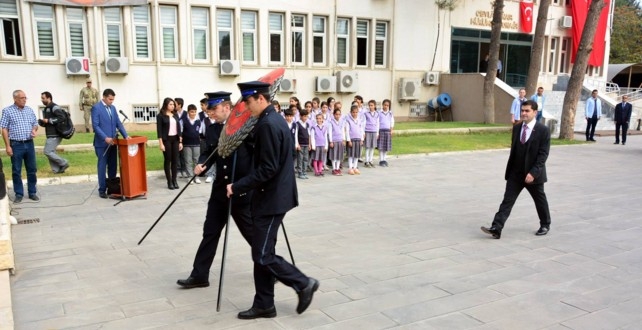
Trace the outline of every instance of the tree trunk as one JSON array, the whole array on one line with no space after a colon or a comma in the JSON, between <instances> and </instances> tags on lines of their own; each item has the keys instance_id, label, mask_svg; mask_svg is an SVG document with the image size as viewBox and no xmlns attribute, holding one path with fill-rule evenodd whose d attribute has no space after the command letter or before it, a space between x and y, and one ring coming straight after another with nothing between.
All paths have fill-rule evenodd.
<instances>
[{"instance_id":1,"label":"tree trunk","mask_svg":"<svg viewBox=\"0 0 642 330\"><path fill-rule=\"evenodd\" d=\"M605 5L604 0L592 0L589 9L588 13L581 37L579 46L574 63L564 99L559 138L572 140L574 137L574 129L575 117L577 105L581 92L590 54L593 49L593 41L602 10Z\"/></svg>"},{"instance_id":2,"label":"tree trunk","mask_svg":"<svg viewBox=\"0 0 642 330\"><path fill-rule=\"evenodd\" d=\"M494 85L497 74L497 63L499 55L502 19L504 4L504 0L496 0L493 4L494 9L493 13L493 17L491 25L491 40L489 48L489 58L487 70L484 82L484 123L495 123Z\"/></svg>"},{"instance_id":3,"label":"tree trunk","mask_svg":"<svg viewBox=\"0 0 642 330\"><path fill-rule=\"evenodd\" d=\"M525 88L527 97L535 93L537 87L536 85L538 81L544 47L545 32L548 21L548 9L552 0L541 0L539 3L536 26L535 31L531 53L531 58Z\"/></svg>"}]
</instances>

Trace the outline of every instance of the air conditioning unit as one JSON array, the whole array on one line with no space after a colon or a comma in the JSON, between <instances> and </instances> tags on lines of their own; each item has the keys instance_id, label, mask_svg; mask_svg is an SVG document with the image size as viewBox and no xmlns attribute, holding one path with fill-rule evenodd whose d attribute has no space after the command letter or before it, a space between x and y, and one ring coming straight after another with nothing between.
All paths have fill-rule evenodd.
<instances>
[{"instance_id":1,"label":"air conditioning unit","mask_svg":"<svg viewBox=\"0 0 642 330\"><path fill-rule=\"evenodd\" d=\"M572 26L572 16L564 16L560 18L559 23L559 27L564 28L571 28Z\"/></svg>"},{"instance_id":2,"label":"air conditioning unit","mask_svg":"<svg viewBox=\"0 0 642 330\"><path fill-rule=\"evenodd\" d=\"M220 75L223 76L236 76L240 75L240 64L238 60L222 60L220 63Z\"/></svg>"},{"instance_id":3,"label":"air conditioning unit","mask_svg":"<svg viewBox=\"0 0 642 330\"><path fill-rule=\"evenodd\" d=\"M356 71L338 71L336 76L337 82L338 92L347 93L354 93L358 92L358 75Z\"/></svg>"},{"instance_id":4,"label":"air conditioning unit","mask_svg":"<svg viewBox=\"0 0 642 330\"><path fill-rule=\"evenodd\" d=\"M427 72L424 77L423 83L426 85L439 85L439 82L440 72Z\"/></svg>"},{"instance_id":5,"label":"air conditioning unit","mask_svg":"<svg viewBox=\"0 0 642 330\"><path fill-rule=\"evenodd\" d=\"M90 62L89 58L81 57L70 57L66 59L65 66L67 75L90 75Z\"/></svg>"},{"instance_id":6,"label":"air conditioning unit","mask_svg":"<svg viewBox=\"0 0 642 330\"><path fill-rule=\"evenodd\" d=\"M296 91L296 79L284 78L283 78L279 86L279 92L282 93L295 93Z\"/></svg>"},{"instance_id":7,"label":"air conditioning unit","mask_svg":"<svg viewBox=\"0 0 642 330\"><path fill-rule=\"evenodd\" d=\"M420 87L421 83L420 79L410 78L401 78L399 85L399 100L402 101L416 100L419 99Z\"/></svg>"},{"instance_id":8,"label":"air conditioning unit","mask_svg":"<svg viewBox=\"0 0 642 330\"><path fill-rule=\"evenodd\" d=\"M320 93L332 93L336 92L336 90L337 78L333 76L317 76L316 79L316 87L315 92Z\"/></svg>"},{"instance_id":9,"label":"air conditioning unit","mask_svg":"<svg viewBox=\"0 0 642 330\"><path fill-rule=\"evenodd\" d=\"M110 57L105 60L105 70L106 74L128 74L128 57Z\"/></svg>"}]
</instances>

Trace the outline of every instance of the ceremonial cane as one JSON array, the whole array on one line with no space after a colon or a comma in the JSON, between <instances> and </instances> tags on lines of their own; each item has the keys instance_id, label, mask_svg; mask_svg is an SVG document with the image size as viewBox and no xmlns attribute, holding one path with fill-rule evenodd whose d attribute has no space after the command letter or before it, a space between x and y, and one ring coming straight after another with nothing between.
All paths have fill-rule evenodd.
<instances>
[{"instance_id":1,"label":"ceremonial cane","mask_svg":"<svg viewBox=\"0 0 642 330\"><path fill-rule=\"evenodd\" d=\"M219 284L217 300L217 305L216 309L219 313L220 308L222 293L222 289L224 274L226 256L228 236L230 224L231 211L232 205L232 200L233 196L230 196L228 203L227 221L226 222L224 241L223 248L220 273L219 280ZM234 155L232 169L231 178L230 182L234 182L235 172L236 166L237 154L235 150Z\"/></svg>"},{"instance_id":2,"label":"ceremonial cane","mask_svg":"<svg viewBox=\"0 0 642 330\"><path fill-rule=\"evenodd\" d=\"M290 245L287 234L285 229L283 221L282 223L281 221L281 225L285 239L288 250L292 261L292 263L295 267L295 263Z\"/></svg>"},{"instance_id":3,"label":"ceremonial cane","mask_svg":"<svg viewBox=\"0 0 642 330\"><path fill-rule=\"evenodd\" d=\"M147 236L153 229L166 213L172 206L175 202L182 194L197 176L195 173L190 180L188 182L181 190L177 195L166 208L159 217L148 230L140 240L138 243L139 246ZM215 148L214 150L207 158L202 164L206 164L213 155L217 152L218 148Z\"/></svg>"}]
</instances>

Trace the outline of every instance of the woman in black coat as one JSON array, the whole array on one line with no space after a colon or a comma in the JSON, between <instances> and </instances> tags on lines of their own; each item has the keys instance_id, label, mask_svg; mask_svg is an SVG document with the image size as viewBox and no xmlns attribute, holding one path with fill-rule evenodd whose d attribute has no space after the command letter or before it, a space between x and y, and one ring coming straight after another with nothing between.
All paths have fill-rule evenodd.
<instances>
[{"instance_id":1,"label":"woman in black coat","mask_svg":"<svg viewBox=\"0 0 642 330\"><path fill-rule=\"evenodd\" d=\"M159 140L159 149L163 152L164 160L164 170L168 185L168 189L178 189L177 179L177 169L179 152L182 148L181 124L175 110L176 106L175 101L170 98L165 98L162 106L156 119L157 127L157 136Z\"/></svg>"}]
</instances>

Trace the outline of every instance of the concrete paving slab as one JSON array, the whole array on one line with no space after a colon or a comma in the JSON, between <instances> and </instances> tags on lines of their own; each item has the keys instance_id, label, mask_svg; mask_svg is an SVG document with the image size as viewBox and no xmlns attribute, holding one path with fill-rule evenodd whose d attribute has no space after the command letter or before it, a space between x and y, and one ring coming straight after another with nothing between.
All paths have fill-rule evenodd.
<instances>
[{"instance_id":1,"label":"concrete paving slab","mask_svg":"<svg viewBox=\"0 0 642 330\"><path fill-rule=\"evenodd\" d=\"M642 136L630 136L627 146L615 145L605 137L590 145L552 147L548 163L549 182L546 186L553 221L549 236L534 237L538 224L534 206L527 193L521 195L499 241L488 238L478 228L490 223L504 192L503 172L508 155L507 149L409 156L389 159L390 168L363 169L361 176L328 177L299 181L300 206L287 215L285 223L297 266L310 276L321 278L321 286L309 310L300 316L294 311L297 301L294 291L280 284L276 288L277 318L251 321L237 320L236 313L249 307L253 296L252 267L249 249L235 227L231 227L221 312L215 312L220 262L220 249L210 273L211 287L181 291L174 282L188 275L199 240L211 184L190 185L142 245L136 243L178 192L163 188L163 180L153 175L148 181L148 199L122 202L98 198L93 180L72 178L40 186L41 201L11 205L17 220L39 218L41 222L13 226L16 274L10 277L12 318L16 329L72 328L93 329L352 329L356 328L443 329L638 329L642 322L638 315L642 288L642 227L638 216L642 198L642 186L638 183L639 159L642 154ZM281 232L276 252L289 259ZM8 314L5 305L0 305L0 315Z\"/></svg>"}]
</instances>

